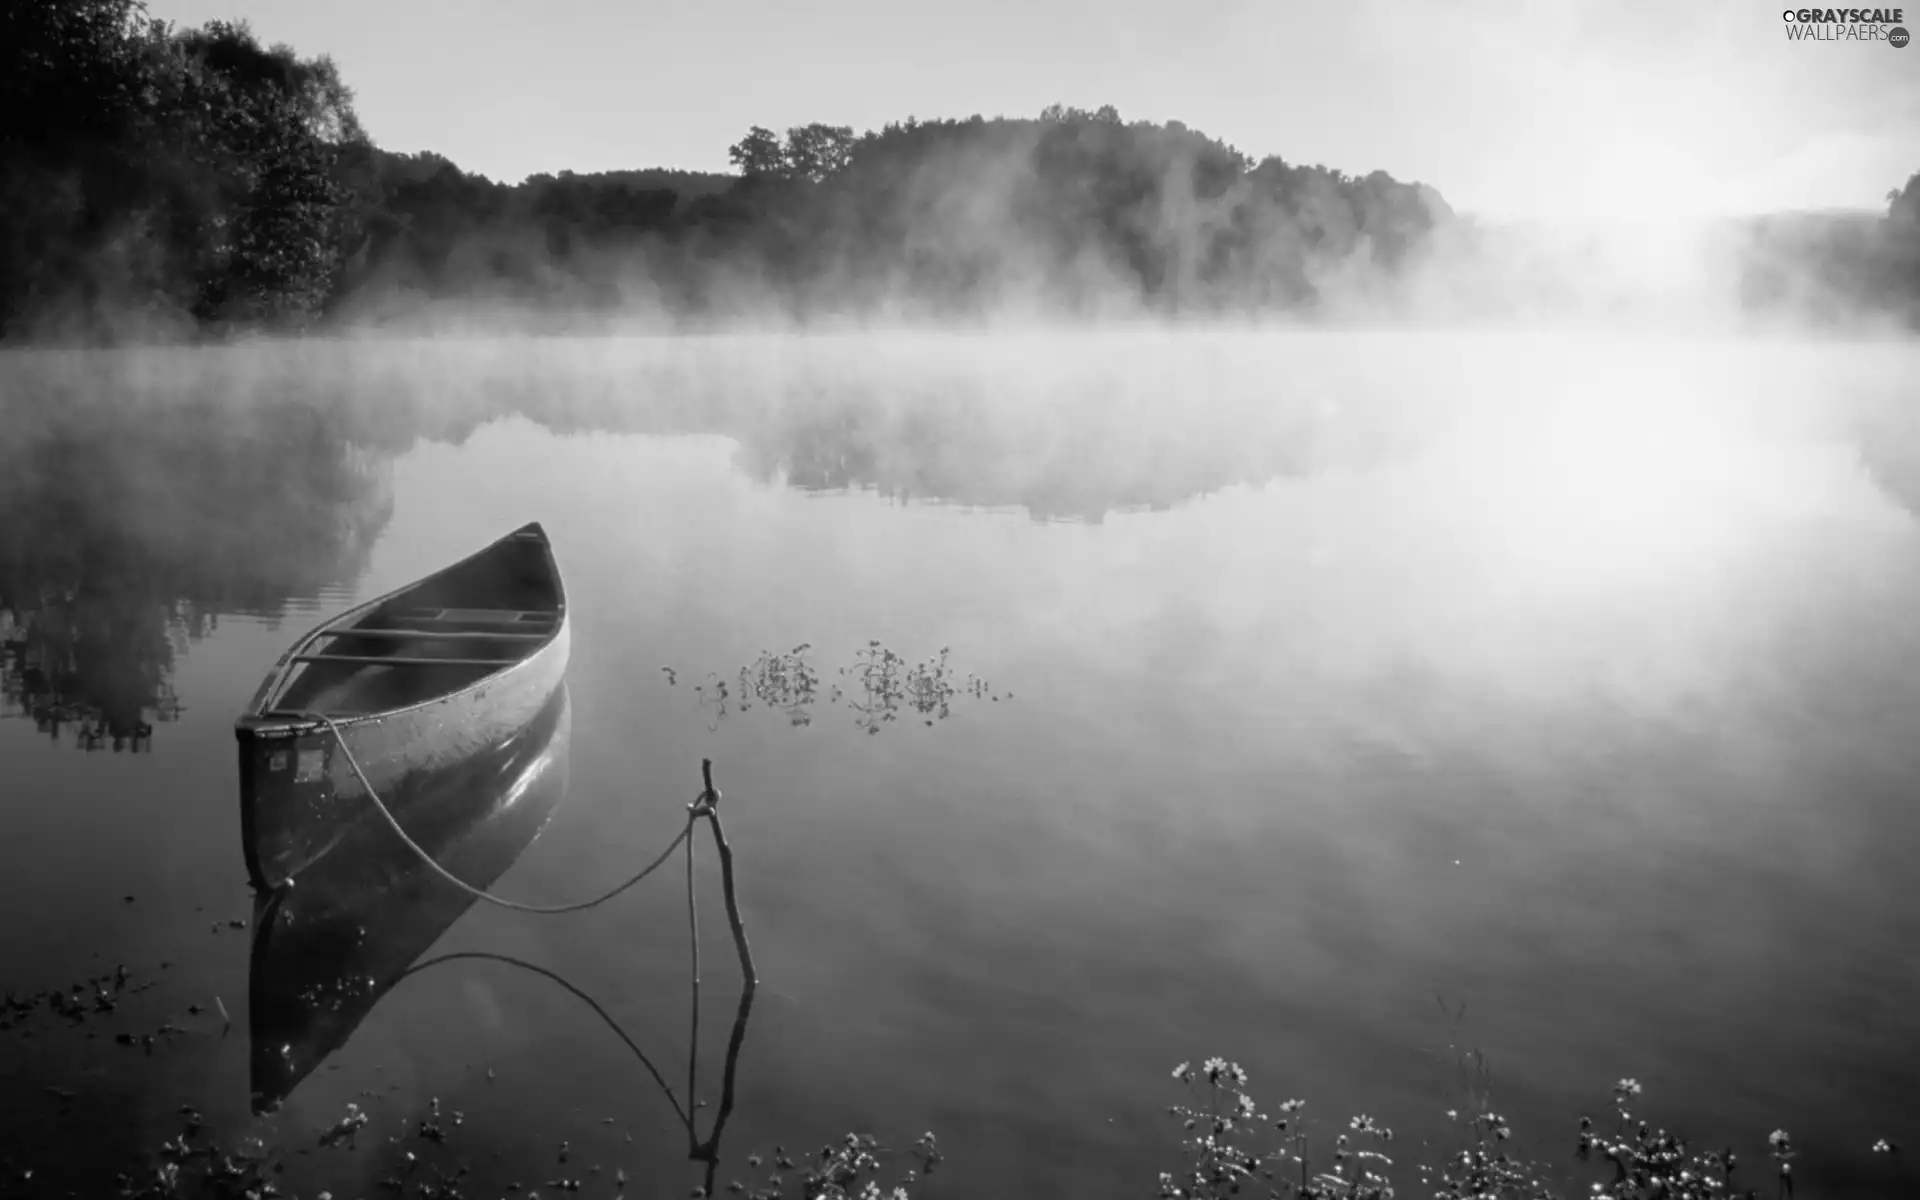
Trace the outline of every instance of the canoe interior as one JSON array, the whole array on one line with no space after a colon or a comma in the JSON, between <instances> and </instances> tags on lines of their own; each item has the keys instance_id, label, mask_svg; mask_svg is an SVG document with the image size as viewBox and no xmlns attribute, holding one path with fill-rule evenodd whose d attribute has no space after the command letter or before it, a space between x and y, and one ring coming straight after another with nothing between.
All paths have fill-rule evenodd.
<instances>
[{"instance_id":1,"label":"canoe interior","mask_svg":"<svg viewBox=\"0 0 1920 1200\"><path fill-rule=\"evenodd\" d=\"M477 901L429 871L385 826L362 825L294 885L256 894L249 989L252 1096L255 1113L271 1111L345 1041L414 963ZM452 767L415 774L395 795L415 815L410 834L458 879L489 889L537 838L567 795L571 710L564 683L535 719L516 733Z\"/></svg>"},{"instance_id":2,"label":"canoe interior","mask_svg":"<svg viewBox=\"0 0 1920 1200\"><path fill-rule=\"evenodd\" d=\"M322 713L346 717L399 709L455 692L534 654L552 639L564 615L564 596L549 544L539 526L528 526L470 558L393 595L377 606L324 628L297 649L292 670L262 706L264 711Z\"/></svg>"}]
</instances>

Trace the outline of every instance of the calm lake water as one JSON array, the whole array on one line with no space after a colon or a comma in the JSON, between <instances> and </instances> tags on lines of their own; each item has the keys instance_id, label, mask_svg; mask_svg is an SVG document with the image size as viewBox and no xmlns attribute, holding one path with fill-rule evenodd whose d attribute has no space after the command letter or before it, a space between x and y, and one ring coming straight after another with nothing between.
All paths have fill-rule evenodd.
<instances>
[{"instance_id":1,"label":"calm lake water","mask_svg":"<svg viewBox=\"0 0 1920 1200\"><path fill-rule=\"evenodd\" d=\"M0 708L0 948L17 998L128 968L114 1012L9 1012L0 1040L5 1195L95 1194L179 1132L187 1105L225 1142L260 1137L296 1194L369 1195L407 1161L469 1167L468 1195L577 1177L585 1195L681 1196L704 1181L668 1100L623 1041L554 979L492 959L457 958L399 982L274 1115L249 1114L249 939L231 722L277 655L308 627L538 518L554 537L575 619L569 789L551 822L492 890L530 903L568 902L623 879L670 841L713 758L759 973L716 1181L759 1179L746 1156L869 1130L900 1152L930 1128L946 1150L934 1196L1146 1196L1180 1160L1173 1064L1218 1053L1243 1063L1266 1106L1301 1096L1327 1136L1362 1111L1394 1127L1403 1164L1457 1141L1443 1113L1466 1105L1447 1045L1484 1047L1523 1151L1596 1179L1568 1162L1579 1115L1604 1116L1615 1079L1636 1077L1650 1118L1742 1152L1758 1185L1769 1130L1794 1133L1805 1195L1893 1195L1920 1182L1903 1160L1867 1152L1879 1136L1920 1149L1920 896L1912 883L1920 836L1920 530L1859 459L1858 429L1911 388L1920 353L1896 346L1653 344L1476 335L1141 335L339 343L0 359L0 620L12 628ZM594 999L684 1095L690 998L685 879L677 865L604 908L562 918L469 908L432 945L535 963ZM701 842L700 1126L712 1119L739 986L709 844ZM875 643L955 689L943 711L862 712L851 677ZM741 705L774 656L799 648L821 682L810 702ZM316 1144L353 1101L372 1119L353 1148ZM447 1115L444 1143L412 1137L436 1100Z\"/></svg>"}]
</instances>

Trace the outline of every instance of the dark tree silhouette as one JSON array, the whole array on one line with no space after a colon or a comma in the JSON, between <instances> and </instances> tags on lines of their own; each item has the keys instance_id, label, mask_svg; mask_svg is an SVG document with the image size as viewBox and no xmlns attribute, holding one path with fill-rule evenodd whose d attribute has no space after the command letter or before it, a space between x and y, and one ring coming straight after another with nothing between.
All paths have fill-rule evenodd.
<instances>
[{"instance_id":1,"label":"dark tree silhouette","mask_svg":"<svg viewBox=\"0 0 1920 1200\"><path fill-rule=\"evenodd\" d=\"M0 249L0 320L9 334L52 330L83 336L111 336L124 322L298 323L320 312L334 285L341 246L353 233L353 209L337 175L343 149L366 141L337 68L326 58L302 60L288 47L263 48L245 26L218 22L185 33L148 18L135 0L17 0L0 21L0 199L8 217Z\"/></svg>"},{"instance_id":2,"label":"dark tree silhouette","mask_svg":"<svg viewBox=\"0 0 1920 1200\"><path fill-rule=\"evenodd\" d=\"M855 142L854 131L849 127L814 123L806 126L789 129L783 154L787 175L817 183L845 169L849 163Z\"/></svg>"},{"instance_id":3,"label":"dark tree silhouette","mask_svg":"<svg viewBox=\"0 0 1920 1200\"><path fill-rule=\"evenodd\" d=\"M15 0L0 12L0 337L102 339L402 319L438 300L494 300L564 314L634 307L688 321L766 310L801 318L877 312L934 317L980 314L1015 300L1062 314L1317 311L1337 300L1390 305L1445 240L1450 253L1478 252L1488 235L1457 220L1437 191L1378 170L1362 175L1249 155L1178 122L1125 121L1115 108L1050 105L1034 119L907 120L864 133L823 123L751 129L727 151L737 174L644 170L534 176L512 185L465 172L439 155L385 153L367 140L335 64L260 44L244 24L217 22L185 31L149 18L137 0ZM1920 313L1920 175L1890 195L1885 219L1780 218L1748 225L1742 250L1743 293L1754 308L1798 307L1837 320L1866 308ZM1552 298L1548 280L1515 303Z\"/></svg>"},{"instance_id":4,"label":"dark tree silhouette","mask_svg":"<svg viewBox=\"0 0 1920 1200\"><path fill-rule=\"evenodd\" d=\"M729 159L744 177L761 176L784 177L787 173L787 162L785 152L777 135L770 129L754 125L742 140L729 148Z\"/></svg>"}]
</instances>

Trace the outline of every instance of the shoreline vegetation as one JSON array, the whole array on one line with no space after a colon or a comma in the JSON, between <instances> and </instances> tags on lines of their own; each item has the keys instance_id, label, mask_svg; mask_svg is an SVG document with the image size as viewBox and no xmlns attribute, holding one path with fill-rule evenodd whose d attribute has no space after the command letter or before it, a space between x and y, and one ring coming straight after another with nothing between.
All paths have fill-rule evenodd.
<instances>
[{"instance_id":1,"label":"shoreline vegetation","mask_svg":"<svg viewBox=\"0 0 1920 1200\"><path fill-rule=\"evenodd\" d=\"M1451 1077L1432 1101L1451 1133L1405 1145L1386 1121L1365 1113L1334 1121L1315 1117L1307 1100L1292 1098L1263 1111L1244 1067L1220 1056L1174 1066L1171 1082L1185 1094L1165 1110L1173 1123L1157 1157L1168 1165L1133 1194L1169 1200L1392 1200L1397 1196L1450 1200L1748 1200L1829 1194L1795 1169L1803 1150L1785 1128L1730 1146L1702 1146L1650 1120L1637 1079L1621 1078L1599 1111L1580 1116L1569 1143L1539 1158L1522 1149L1526 1132L1502 1113L1488 1056L1458 1040L1465 1009L1439 1002L1452 1031L1446 1045ZM125 1161L95 1160L89 1169L114 1174L110 1194L130 1200L200 1197L241 1200L381 1194L457 1200L484 1195L624 1195L631 1178L645 1195L670 1193L668 1161L642 1169L595 1151L585 1135L575 1162L563 1140L556 1163L480 1161L457 1099L404 1099L362 1089L337 1117L277 1124L271 1115L237 1127L184 1104L166 1139ZM744 982L716 1112L704 1140L696 1132L693 1083L683 1108L651 1062L590 996L546 969L479 950L430 958L406 973L458 959L492 959L548 977L593 1007L653 1075L689 1136L686 1162L701 1182L684 1193L698 1200L893 1200L956 1195L952 1172L971 1167L965 1146L948 1147L930 1130L909 1143L906 1130L848 1134L811 1152L800 1141L721 1155L721 1136L733 1107L733 1077L756 978L740 941ZM60 987L6 996L0 1028L33 1040L96 1037L96 1025L123 1026L111 1039L127 1055L225 1037L232 1020L219 996L180 1010L178 988L141 1000L168 979L164 960L157 968L117 969ZM1862 1136L1843 1170L1851 1194L1906 1195L1913 1181L1893 1140ZM65 1138L84 1136L95 1091L46 1086ZM53 1188L59 1165L6 1156L7 1183L35 1195ZM245 928L237 918L213 927Z\"/></svg>"},{"instance_id":2,"label":"shoreline vegetation","mask_svg":"<svg viewBox=\"0 0 1920 1200\"><path fill-rule=\"evenodd\" d=\"M1241 1196L1286 1200L1393 1200L1397 1196L1452 1200L1747 1200L1801 1195L1794 1164L1800 1153L1789 1131L1775 1128L1749 1152L1733 1146L1702 1148L1640 1114L1641 1084L1628 1077L1613 1084L1608 1114L1580 1117L1570 1153L1553 1163L1521 1155L1510 1119L1494 1110L1485 1056L1457 1050L1464 1099L1444 1116L1459 1134L1451 1148L1428 1143L1402 1153L1389 1126L1365 1113L1331 1126L1306 1116L1307 1100L1288 1099L1268 1114L1245 1090L1250 1077L1238 1064L1217 1057L1172 1068L1188 1100L1166 1110L1180 1124L1183 1162L1157 1176L1158 1200L1223 1200ZM192 1106L183 1107L179 1130L139 1164L118 1164L115 1194L128 1200L198 1197L297 1200L298 1193L279 1183L288 1154L350 1154L382 1144L411 1146L374 1183L377 1191L453 1200L492 1190L476 1178L459 1134L463 1114L445 1111L436 1097L424 1113L402 1115L403 1137L359 1139L373 1115L352 1102L334 1124L276 1138L222 1138ZM737 1155L724 1170L713 1140L688 1155L705 1180L687 1193L695 1200L901 1200L951 1193L938 1167L950 1157L930 1130L910 1144L853 1131L811 1153L781 1145ZM590 1164L568 1177L566 1142L561 1142L560 1177L533 1184L509 1181L505 1191L533 1197L607 1189L624 1196L629 1172ZM1882 1137L1859 1148L1862 1158L1880 1159L1883 1194L1894 1195L1904 1186L1899 1147ZM13 1022L38 1006L36 997L10 1004ZM368 1170L363 1163L344 1172L343 1194L353 1194L347 1180ZM68 1019L84 1020L85 1004Z\"/></svg>"},{"instance_id":3,"label":"shoreline vegetation","mask_svg":"<svg viewBox=\"0 0 1920 1200\"><path fill-rule=\"evenodd\" d=\"M1708 304L1732 320L1833 328L1920 328L1920 173L1887 196L1887 210L1729 219L1663 252L1594 234L1487 224L1456 213L1433 186L1248 154L1177 121L1125 121L1115 109L1051 106L1033 118L907 119L867 133L825 124L751 129L729 151L734 174L655 168L492 181L432 153L392 154L371 143L334 62L259 42L243 22L183 28L150 18L137 0L24 0L0 16L0 341L78 345L216 340L243 334L456 326L478 312L536 329L621 321L663 331L740 327L1116 320L1499 320L1563 314L1605 318L1652 307L1674 322Z\"/></svg>"},{"instance_id":4,"label":"shoreline vegetation","mask_svg":"<svg viewBox=\"0 0 1920 1200\"><path fill-rule=\"evenodd\" d=\"M1743 1169L1745 1160L1735 1148L1700 1149L1632 1112L1644 1089L1634 1078L1623 1078L1612 1087L1612 1131L1582 1115L1572 1158L1578 1170L1525 1160L1513 1152L1511 1123L1493 1109L1485 1056L1455 1050L1468 1107L1446 1111L1446 1119L1461 1130L1460 1145L1434 1160L1414 1163L1420 1194L1439 1200L1564 1200L1576 1196L1625 1200L1758 1200L1764 1190L1745 1181L1759 1174L1771 1175L1778 1196L1794 1195L1793 1144L1787 1130L1769 1133L1764 1167ZM1173 1069L1173 1079L1188 1086L1191 1103L1168 1109L1185 1130L1189 1163L1182 1171L1161 1173L1159 1200L1219 1200L1249 1192L1290 1200L1393 1200L1396 1168L1392 1129L1366 1114L1356 1115L1331 1139L1310 1137L1302 1119L1307 1101L1290 1098L1266 1115L1245 1089L1249 1077L1239 1065L1216 1056L1196 1069L1184 1061ZM1251 1150L1257 1128L1270 1124L1272 1151ZM1896 1147L1880 1138L1870 1153L1892 1155Z\"/></svg>"},{"instance_id":5,"label":"shoreline vegetation","mask_svg":"<svg viewBox=\"0 0 1920 1200\"><path fill-rule=\"evenodd\" d=\"M1579 1117L1569 1145L1534 1158L1499 1103L1488 1057L1457 1040L1465 1009L1440 1002L1454 1032L1446 1043L1452 1078L1433 1100L1451 1133L1406 1146L1383 1119L1364 1113L1329 1122L1296 1097L1263 1111L1244 1067L1220 1056L1176 1065L1170 1075L1185 1096L1165 1110L1174 1123L1158 1156L1168 1165L1135 1194L1169 1200L1392 1200L1397 1196L1453 1200L1748 1200L1824 1195L1820 1178L1803 1180L1795 1166L1803 1151L1785 1128L1736 1146L1702 1146L1650 1120L1637 1079L1618 1079L1600 1111ZM386 1194L457 1200L484 1195L624 1195L631 1178L648 1194L666 1194L667 1162L631 1172L583 1139L579 1161L570 1162L568 1140L543 1178L534 1163L479 1162L457 1100L405 1100L362 1089L336 1118L277 1125L271 1115L237 1128L185 1104L167 1139L125 1161L96 1160L91 1169L114 1172L111 1194L130 1200L202 1197L236 1200ZM726 1060L719 1107L703 1140L694 1127L693 1081L683 1108L652 1063L590 996L546 969L482 951L430 957L406 973L458 959L486 958L544 975L593 1007L650 1071L688 1134L693 1200L896 1200L956 1194L950 1174L970 1166L965 1146L949 1148L930 1130L909 1143L904 1129L883 1137L856 1131L809 1152L802 1141L722 1155L720 1141L734 1106L734 1072L755 983L738 926L744 985ZM156 969L126 967L57 988L6 996L0 1027L22 1037L74 1036L103 1021L152 1032L117 1032L111 1040L130 1053L225 1036L232 1019L217 995L153 1026L154 1019L177 1008L178 995L138 999L164 982L168 962ZM1913 1183L1898 1144L1882 1137L1860 1140L1845 1171L1850 1194L1905 1195ZM66 1138L84 1130L88 1118L74 1111L94 1094L48 1085ZM53 1184L49 1164L6 1157L7 1181L37 1195ZM537 1174L523 1183L512 1174L528 1168Z\"/></svg>"}]
</instances>

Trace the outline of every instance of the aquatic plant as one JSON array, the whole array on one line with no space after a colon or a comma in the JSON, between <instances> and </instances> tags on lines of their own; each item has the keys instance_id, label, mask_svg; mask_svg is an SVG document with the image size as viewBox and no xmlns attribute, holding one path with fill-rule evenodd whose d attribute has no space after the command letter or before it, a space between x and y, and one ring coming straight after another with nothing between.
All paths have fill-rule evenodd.
<instances>
[{"instance_id":1,"label":"aquatic plant","mask_svg":"<svg viewBox=\"0 0 1920 1200\"><path fill-rule=\"evenodd\" d=\"M116 1180L116 1194L124 1200L168 1200L175 1197L208 1197L217 1200L268 1200L287 1196L274 1181L282 1166L265 1141L254 1137L244 1138L233 1150L224 1150L212 1141L194 1141L204 1128L204 1121L196 1111L184 1106L180 1111L185 1123L183 1131L160 1146L152 1163L137 1173L121 1173Z\"/></svg>"},{"instance_id":2,"label":"aquatic plant","mask_svg":"<svg viewBox=\"0 0 1920 1200\"><path fill-rule=\"evenodd\" d=\"M894 721L903 710L911 710L928 726L951 715L951 702L960 697L999 699L985 682L970 673L957 682L948 663L949 647L942 647L936 656L913 664L874 639L857 654L854 666L842 670L859 689L859 698L847 701L858 715L856 724L869 734L877 733L881 724Z\"/></svg>"},{"instance_id":3,"label":"aquatic plant","mask_svg":"<svg viewBox=\"0 0 1920 1200\"><path fill-rule=\"evenodd\" d=\"M952 704L963 698L996 702L1012 698L1012 692L996 693L987 681L972 673L958 677L949 662L950 648L943 646L935 656L915 662L873 639L858 651L852 663L836 670L843 683L832 684L824 693L826 703L845 705L855 713L855 726L870 735L909 714L928 726L952 716ZM747 712L758 706L779 710L795 728L812 724L812 707L822 699L819 671L810 660L811 643L802 643L783 653L765 651L729 678L712 671L693 689L699 706L712 713L709 728L715 728L728 714ZM671 666L659 668L669 686L677 686L680 672Z\"/></svg>"},{"instance_id":4,"label":"aquatic plant","mask_svg":"<svg viewBox=\"0 0 1920 1200\"><path fill-rule=\"evenodd\" d=\"M801 1164L778 1145L770 1157L771 1171L760 1186L751 1186L734 1180L726 1190L749 1200L786 1200L788 1184L797 1184L799 1200L910 1200L910 1187L925 1178L944 1157L932 1132L926 1132L908 1152L919 1166L905 1170L890 1187L881 1183L883 1148L873 1136L850 1132L838 1142L823 1146L810 1161ZM769 1157L754 1153L745 1160L750 1168L761 1169L769 1164ZM694 1191L695 1200L706 1200L705 1190Z\"/></svg>"},{"instance_id":5,"label":"aquatic plant","mask_svg":"<svg viewBox=\"0 0 1920 1200\"><path fill-rule=\"evenodd\" d=\"M1397 1194L1389 1176L1395 1162L1385 1151L1393 1132L1366 1114L1352 1117L1316 1166L1302 1118L1304 1100L1283 1102L1271 1127L1279 1135L1273 1149L1259 1149L1255 1133L1268 1118L1245 1090L1248 1074L1236 1064L1218 1057L1207 1059L1197 1071L1183 1061L1172 1075L1190 1090L1192 1101L1168 1109L1182 1124L1187 1162L1180 1170L1160 1173L1161 1200L1220 1200L1262 1185L1274 1200L1391 1200ZM1734 1190L1739 1157L1732 1148L1697 1150L1681 1137L1636 1116L1631 1106L1644 1092L1638 1080L1623 1077L1613 1087L1614 1129L1600 1132L1591 1118L1582 1117L1574 1157L1580 1163L1604 1162L1613 1168L1613 1179L1592 1182L1578 1194L1602 1200L1758 1200L1758 1189ZM1511 1151L1512 1124L1490 1106L1484 1054L1463 1055L1471 1107L1445 1114L1466 1132L1466 1143L1434 1164L1418 1166L1423 1193L1435 1200L1560 1200L1564 1195L1544 1167L1521 1160ZM1775 1129L1766 1140L1779 1197L1794 1196L1792 1161L1797 1154L1787 1130ZM1871 1146L1874 1153L1895 1154L1893 1143L1881 1138Z\"/></svg>"},{"instance_id":6,"label":"aquatic plant","mask_svg":"<svg viewBox=\"0 0 1920 1200\"><path fill-rule=\"evenodd\" d=\"M818 694L818 672L806 659L811 644L802 643L779 655L764 650L756 660L738 670L739 695L734 702L737 711L750 711L756 704L781 710L795 727L811 724L810 708ZM710 675L715 682L713 694L709 697L700 686L695 688L704 703L711 703L716 709L716 720L724 714L730 696L726 682Z\"/></svg>"},{"instance_id":7,"label":"aquatic plant","mask_svg":"<svg viewBox=\"0 0 1920 1200\"><path fill-rule=\"evenodd\" d=\"M1351 1118L1347 1132L1338 1135L1323 1167L1315 1168L1302 1116L1306 1101L1292 1098L1281 1105L1272 1126L1279 1137L1277 1148L1262 1152L1251 1147L1252 1131L1269 1119L1245 1090L1249 1076L1238 1064L1216 1057L1205 1060L1197 1072L1186 1062L1174 1068L1173 1077L1188 1087L1194 1102L1170 1107L1169 1112L1182 1122L1189 1165L1179 1172L1162 1172L1158 1194L1164 1200L1234 1196L1259 1181L1267 1182L1269 1194L1309 1200L1390 1200L1394 1193L1385 1173L1393 1161L1379 1148L1392 1141L1393 1132L1365 1114Z\"/></svg>"}]
</instances>

